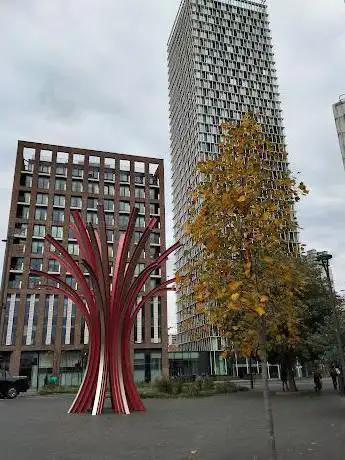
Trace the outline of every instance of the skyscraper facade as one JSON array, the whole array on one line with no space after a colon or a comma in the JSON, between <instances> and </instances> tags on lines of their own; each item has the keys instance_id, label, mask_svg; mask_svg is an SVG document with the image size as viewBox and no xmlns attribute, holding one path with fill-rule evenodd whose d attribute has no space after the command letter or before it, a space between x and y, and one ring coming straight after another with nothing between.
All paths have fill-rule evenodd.
<instances>
[{"instance_id":1,"label":"skyscraper facade","mask_svg":"<svg viewBox=\"0 0 345 460\"><path fill-rule=\"evenodd\" d=\"M118 236L126 230L131 208L135 206L139 209L131 252L151 217L155 217L158 221L134 274L139 274L152 258L156 258L165 248L164 172L162 159L151 158L20 141L18 145L8 229L5 261L3 269L2 296L0 315L0 355L2 363L9 367L13 374L29 375L33 387L43 386L46 377L53 373L59 375L61 385L78 385L85 364L89 338L87 326L74 305L70 300L47 290L37 291L38 278L29 274L31 268L61 275L69 285L76 288L76 281L58 263L47 256L49 245L44 239L45 235L50 234L63 244L72 256L79 260L79 246L68 226L72 219L71 210L79 210L83 219L97 227L97 204L102 203L105 207L109 257L114 258ZM167 300L165 293L153 298L138 315L133 332L133 356L136 381L150 380L168 371ZM165 280L166 271L164 266L154 272L146 286L146 290Z\"/></svg>"},{"instance_id":2,"label":"skyscraper facade","mask_svg":"<svg viewBox=\"0 0 345 460\"><path fill-rule=\"evenodd\" d=\"M339 142L342 158L344 166L345 168L345 95L342 95L337 103L333 105L333 110L336 126Z\"/></svg>"},{"instance_id":3,"label":"skyscraper facade","mask_svg":"<svg viewBox=\"0 0 345 460\"><path fill-rule=\"evenodd\" d=\"M284 134L268 12L265 0L182 0L168 43L169 92L174 225L175 238L183 243L177 254L177 269L183 267L192 255L194 249L184 234L189 195L198 180L196 169L197 162L217 154L217 146L220 140L220 125L222 121L239 121L245 113L252 112L263 125L278 154L284 144ZM187 305L181 301L177 308L178 338L179 347L183 350L206 351L214 353L212 368L214 373L227 371L218 357L223 344L214 327L205 327L203 318L196 314L193 305ZM283 170L288 166L283 159L274 165L273 169ZM191 334L191 330L200 330L200 334ZM187 319L189 326L185 327Z\"/></svg>"}]
</instances>

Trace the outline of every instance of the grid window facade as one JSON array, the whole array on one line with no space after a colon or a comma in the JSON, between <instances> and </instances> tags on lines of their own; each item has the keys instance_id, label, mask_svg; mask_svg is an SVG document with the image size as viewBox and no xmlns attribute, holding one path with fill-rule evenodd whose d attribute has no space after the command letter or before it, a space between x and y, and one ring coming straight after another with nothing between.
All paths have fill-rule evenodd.
<instances>
[{"instance_id":1,"label":"grid window facade","mask_svg":"<svg viewBox=\"0 0 345 460\"><path fill-rule=\"evenodd\" d=\"M174 227L175 239L181 241L182 247L176 251L176 268L179 269L189 262L193 248L191 242L184 234L184 226L187 216L187 200L199 180L196 170L197 162L218 155L217 145L220 141L220 124L224 121L239 121L245 113L252 112L265 128L278 155L285 141L282 116L266 0L182 0L168 43L169 99ZM222 351L222 341L214 327L206 327L204 317L195 313L195 306L177 302L178 341L181 350L202 351ZM287 165L282 158L273 166L275 177L279 177L279 172L286 169ZM192 319L191 328L201 340L193 340L189 330L184 327L184 321ZM291 245L298 242L297 234L290 234ZM152 189L149 194L151 199L160 194Z\"/></svg>"},{"instance_id":2,"label":"grid window facade","mask_svg":"<svg viewBox=\"0 0 345 460\"><path fill-rule=\"evenodd\" d=\"M88 342L88 331L76 308L60 295L55 295L43 286L38 292L37 285L41 280L29 272L33 270L41 270L61 275L69 285L76 287L76 282L71 276L48 252L55 249L43 239L47 235L51 235L58 240L76 260L80 260L80 248L69 226L73 221L72 211L78 210L84 220L92 223L97 230L98 226L97 205L102 204L105 208L109 257L116 257L115 244L127 226L130 211L136 205L141 212L136 224L142 229L150 217L151 202L150 197L151 189L159 191L160 200L156 203L161 210L161 227L154 231L159 234L159 252L165 250L164 203L164 172L162 160L114 153L100 152L23 141L19 140L8 231L7 258L4 264L5 271L3 288L6 306L0 313L0 351L14 352L14 348L30 346L32 350L59 354L64 347L77 351ZM164 357L166 370L168 368L167 349L167 313L166 296L162 294L161 309L155 323L161 324L161 342L152 342L150 338L150 305L146 305L138 318L140 326L136 342L142 350L155 348ZM148 241L139 261L144 267L150 259L152 251L157 245ZM19 375L19 362L11 362L13 375ZM129 256L141 234L137 231ZM42 280L42 284L56 285L55 280ZM167 275L163 267L162 280ZM150 284L148 280L146 291Z\"/></svg>"}]
</instances>

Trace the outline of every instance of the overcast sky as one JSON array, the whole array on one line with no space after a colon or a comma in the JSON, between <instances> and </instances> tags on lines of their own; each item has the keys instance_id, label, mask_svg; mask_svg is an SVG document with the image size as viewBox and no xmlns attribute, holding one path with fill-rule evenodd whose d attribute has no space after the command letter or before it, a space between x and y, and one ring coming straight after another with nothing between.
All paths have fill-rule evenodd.
<instances>
[{"instance_id":1,"label":"overcast sky","mask_svg":"<svg viewBox=\"0 0 345 460\"><path fill-rule=\"evenodd\" d=\"M169 162L168 91L166 56L166 44L179 4L179 0L53 0L1 0L0 5L0 135L1 144L0 183L0 237L5 239L17 141L21 139L118 152L127 152L165 158L166 162L167 196L167 243L173 243ZM293 170L299 172L312 191L299 208L300 223L303 228L301 239L308 247L332 252L337 289L345 289L345 176L335 129L331 106L345 90L345 5L343 0L270 0L269 6L290 159ZM170 297L169 324L175 323L174 299Z\"/></svg>"}]
</instances>

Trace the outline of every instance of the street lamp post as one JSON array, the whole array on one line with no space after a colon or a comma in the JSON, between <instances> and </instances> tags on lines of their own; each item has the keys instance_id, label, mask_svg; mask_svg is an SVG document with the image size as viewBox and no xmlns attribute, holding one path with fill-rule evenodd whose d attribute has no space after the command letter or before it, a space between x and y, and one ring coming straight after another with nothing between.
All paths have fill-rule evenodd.
<instances>
[{"instance_id":1,"label":"street lamp post","mask_svg":"<svg viewBox=\"0 0 345 460\"><path fill-rule=\"evenodd\" d=\"M331 297L333 310L333 314L335 319L336 329L336 334L338 349L339 356L341 365L341 374L340 391L343 396L344 394L345 372L345 361L341 335L341 330L339 314L334 290L330 274L330 261L333 256L325 251L317 253L317 260L321 263L326 274L327 279Z\"/></svg>"}]
</instances>

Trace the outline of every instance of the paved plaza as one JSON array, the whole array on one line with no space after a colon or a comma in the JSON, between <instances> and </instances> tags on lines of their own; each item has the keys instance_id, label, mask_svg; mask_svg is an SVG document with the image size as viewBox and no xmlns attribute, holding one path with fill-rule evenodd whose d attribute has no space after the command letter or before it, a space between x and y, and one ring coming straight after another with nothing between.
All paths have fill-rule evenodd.
<instances>
[{"instance_id":1,"label":"paved plaza","mask_svg":"<svg viewBox=\"0 0 345 460\"><path fill-rule=\"evenodd\" d=\"M108 413L99 417L84 415L66 415L67 410L72 398L64 396L31 397L24 395L13 401L0 400L0 456L1 460L152 460L267 460L269 456L267 450L262 395L257 391L195 399L146 400L147 413L125 417ZM278 394L273 396L273 403L280 459L289 460L296 459L341 460L345 459L345 401L332 391L328 382L321 394L314 394L306 384L303 392L297 395Z\"/></svg>"}]
</instances>

